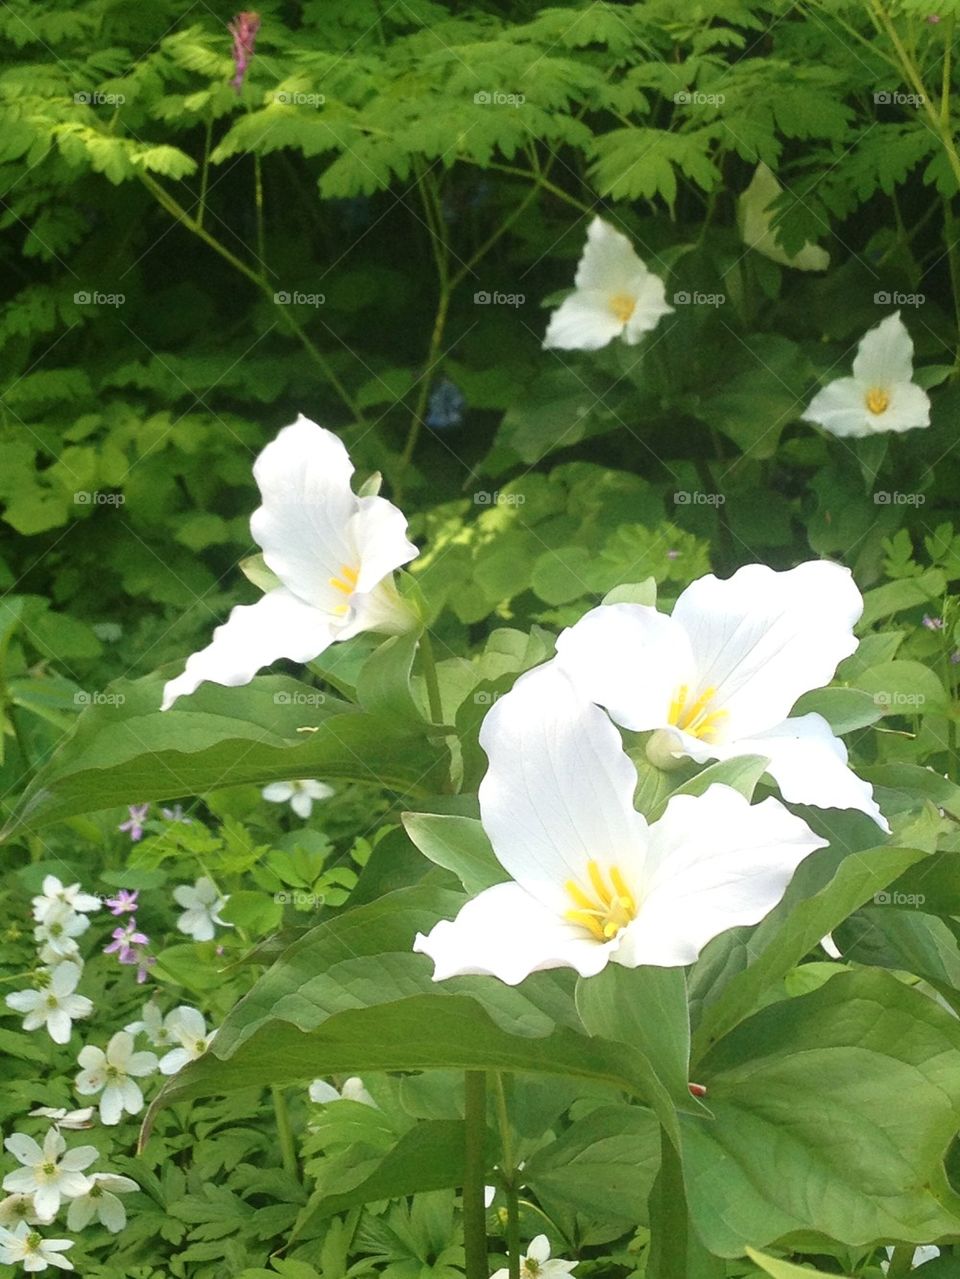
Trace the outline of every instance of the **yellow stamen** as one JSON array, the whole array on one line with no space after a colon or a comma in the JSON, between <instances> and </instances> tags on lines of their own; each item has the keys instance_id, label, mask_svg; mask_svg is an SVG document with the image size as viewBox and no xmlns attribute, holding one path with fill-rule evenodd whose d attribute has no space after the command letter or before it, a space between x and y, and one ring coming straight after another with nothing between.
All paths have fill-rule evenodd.
<instances>
[{"instance_id":1,"label":"yellow stamen","mask_svg":"<svg viewBox=\"0 0 960 1279\"><path fill-rule=\"evenodd\" d=\"M609 301L610 310L621 323L626 324L633 315L636 305L636 298L628 294L619 293L612 296Z\"/></svg>"},{"instance_id":2,"label":"yellow stamen","mask_svg":"<svg viewBox=\"0 0 960 1279\"><path fill-rule=\"evenodd\" d=\"M565 918L570 922L587 929L593 937L602 942L612 940L637 915L637 905L619 869L615 867L608 868L609 884L597 860L587 862L586 873L595 896L593 896L574 880L567 881L565 889L577 908L566 911Z\"/></svg>"},{"instance_id":3,"label":"yellow stamen","mask_svg":"<svg viewBox=\"0 0 960 1279\"><path fill-rule=\"evenodd\" d=\"M691 705L687 706L689 685L681 685L670 704L667 717L668 723L677 727L701 740L709 741L728 713L725 709L709 709L717 691L715 687L711 686L703 690L700 695Z\"/></svg>"},{"instance_id":4,"label":"yellow stamen","mask_svg":"<svg viewBox=\"0 0 960 1279\"><path fill-rule=\"evenodd\" d=\"M871 413L879 415L886 411L890 403L890 396L888 392L881 388L872 388L868 390L865 399L866 407Z\"/></svg>"},{"instance_id":5,"label":"yellow stamen","mask_svg":"<svg viewBox=\"0 0 960 1279\"><path fill-rule=\"evenodd\" d=\"M344 594L349 596L355 590L359 574L359 569L348 565L340 565L340 577L333 577L329 579L329 585Z\"/></svg>"}]
</instances>

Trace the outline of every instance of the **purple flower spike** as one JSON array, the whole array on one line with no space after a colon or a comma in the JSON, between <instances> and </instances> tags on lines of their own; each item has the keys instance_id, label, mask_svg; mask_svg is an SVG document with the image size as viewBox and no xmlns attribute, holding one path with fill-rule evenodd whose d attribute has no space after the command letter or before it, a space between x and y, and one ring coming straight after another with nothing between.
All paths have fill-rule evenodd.
<instances>
[{"instance_id":1,"label":"purple flower spike","mask_svg":"<svg viewBox=\"0 0 960 1279\"><path fill-rule=\"evenodd\" d=\"M245 11L238 14L227 27L233 37L232 57L234 61L235 73L230 83L237 93L241 91L249 63L253 56L256 37L262 22L258 13L250 11Z\"/></svg>"}]
</instances>

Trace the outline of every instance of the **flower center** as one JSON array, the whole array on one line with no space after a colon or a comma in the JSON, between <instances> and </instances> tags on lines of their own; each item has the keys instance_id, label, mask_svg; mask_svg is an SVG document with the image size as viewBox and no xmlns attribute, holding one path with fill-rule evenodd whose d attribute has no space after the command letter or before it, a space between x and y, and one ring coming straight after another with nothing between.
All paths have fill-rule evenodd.
<instances>
[{"instance_id":1,"label":"flower center","mask_svg":"<svg viewBox=\"0 0 960 1279\"><path fill-rule=\"evenodd\" d=\"M329 578L329 585L348 598L355 590L359 575L359 568L344 564L340 566L340 576ZM348 611L348 603L334 607L334 613L341 615Z\"/></svg>"},{"instance_id":2,"label":"flower center","mask_svg":"<svg viewBox=\"0 0 960 1279\"><path fill-rule=\"evenodd\" d=\"M39 1233L35 1231L31 1231L25 1238L24 1243L27 1250L31 1252L37 1252L42 1242L42 1238Z\"/></svg>"},{"instance_id":3,"label":"flower center","mask_svg":"<svg viewBox=\"0 0 960 1279\"><path fill-rule=\"evenodd\" d=\"M206 1042L203 1040L198 1040L195 1042L194 1049L195 1053L202 1054L206 1051Z\"/></svg>"},{"instance_id":4,"label":"flower center","mask_svg":"<svg viewBox=\"0 0 960 1279\"><path fill-rule=\"evenodd\" d=\"M888 392L881 388L874 387L869 389L865 397L865 403L868 411L876 415L882 414L888 408L890 401L890 396Z\"/></svg>"},{"instance_id":5,"label":"flower center","mask_svg":"<svg viewBox=\"0 0 960 1279\"><path fill-rule=\"evenodd\" d=\"M55 1176L57 1172L57 1166L55 1163L47 1161L41 1167L41 1171L44 1176L48 1178L51 1178Z\"/></svg>"},{"instance_id":6,"label":"flower center","mask_svg":"<svg viewBox=\"0 0 960 1279\"><path fill-rule=\"evenodd\" d=\"M617 936L622 929L636 917L637 905L617 867L608 868L609 885L603 871L595 860L587 862L587 874L593 890L592 896L573 880L566 881L565 889L576 907L565 912L565 919L586 928L597 940L605 942Z\"/></svg>"},{"instance_id":7,"label":"flower center","mask_svg":"<svg viewBox=\"0 0 960 1279\"><path fill-rule=\"evenodd\" d=\"M609 301L610 310L621 323L626 324L633 315L636 305L636 298L626 293L619 293L612 296Z\"/></svg>"},{"instance_id":8,"label":"flower center","mask_svg":"<svg viewBox=\"0 0 960 1279\"><path fill-rule=\"evenodd\" d=\"M693 702L689 701L689 686L684 684L678 690L671 702L667 717L667 722L701 740L710 741L715 733L719 725L728 715L727 711L720 709L711 709L716 693L716 688L712 686L707 688Z\"/></svg>"},{"instance_id":9,"label":"flower center","mask_svg":"<svg viewBox=\"0 0 960 1279\"><path fill-rule=\"evenodd\" d=\"M121 1073L117 1067L113 1065L108 1065L105 1072L108 1079L113 1080L117 1079Z\"/></svg>"},{"instance_id":10,"label":"flower center","mask_svg":"<svg viewBox=\"0 0 960 1279\"><path fill-rule=\"evenodd\" d=\"M52 1010L59 1008L59 1002L56 996L52 994L49 994L46 999L46 1007Z\"/></svg>"},{"instance_id":11,"label":"flower center","mask_svg":"<svg viewBox=\"0 0 960 1279\"><path fill-rule=\"evenodd\" d=\"M95 1182L88 1193L90 1198L97 1199L103 1196L103 1191L100 1185Z\"/></svg>"}]
</instances>

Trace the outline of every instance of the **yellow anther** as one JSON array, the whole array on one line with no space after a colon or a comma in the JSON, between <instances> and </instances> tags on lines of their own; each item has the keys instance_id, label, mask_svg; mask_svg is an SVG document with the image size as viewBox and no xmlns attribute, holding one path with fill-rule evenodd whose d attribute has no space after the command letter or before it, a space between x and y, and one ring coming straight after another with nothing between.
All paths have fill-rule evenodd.
<instances>
[{"instance_id":1,"label":"yellow anther","mask_svg":"<svg viewBox=\"0 0 960 1279\"><path fill-rule=\"evenodd\" d=\"M628 294L620 293L612 296L609 301L610 310L621 323L626 324L633 315L636 305L636 298Z\"/></svg>"},{"instance_id":2,"label":"yellow anther","mask_svg":"<svg viewBox=\"0 0 960 1279\"><path fill-rule=\"evenodd\" d=\"M668 723L702 740L709 741L719 725L727 716L728 712L721 709L710 709L717 690L713 686L706 688L692 704L687 707L688 685L681 685L670 704L667 717Z\"/></svg>"},{"instance_id":3,"label":"yellow anther","mask_svg":"<svg viewBox=\"0 0 960 1279\"><path fill-rule=\"evenodd\" d=\"M872 388L868 390L865 399L866 407L871 413L879 415L886 411L890 403L890 396L888 392L881 388Z\"/></svg>"},{"instance_id":4,"label":"yellow anther","mask_svg":"<svg viewBox=\"0 0 960 1279\"><path fill-rule=\"evenodd\" d=\"M359 574L359 569L347 565L340 565L340 577L333 577L329 579L329 585L346 595L350 595L355 590Z\"/></svg>"},{"instance_id":5,"label":"yellow anther","mask_svg":"<svg viewBox=\"0 0 960 1279\"><path fill-rule=\"evenodd\" d=\"M591 860L587 863L586 872L595 896L591 895L574 880L567 881L565 889L577 908L565 912L565 917L568 921L585 928L598 940L603 942L611 940L637 915L637 905L618 867L610 867L606 873L609 877L609 884L603 870L597 861Z\"/></svg>"}]
</instances>

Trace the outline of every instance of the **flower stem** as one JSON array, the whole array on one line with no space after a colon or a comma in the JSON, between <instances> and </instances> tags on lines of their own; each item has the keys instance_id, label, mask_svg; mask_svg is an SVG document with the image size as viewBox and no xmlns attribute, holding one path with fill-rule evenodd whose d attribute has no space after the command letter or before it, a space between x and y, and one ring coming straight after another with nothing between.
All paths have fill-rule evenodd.
<instances>
[{"instance_id":1,"label":"flower stem","mask_svg":"<svg viewBox=\"0 0 960 1279\"><path fill-rule=\"evenodd\" d=\"M913 1266L913 1260L915 1249L913 1244L902 1244L894 1247L888 1270L888 1279L898 1279L911 1273Z\"/></svg>"},{"instance_id":2,"label":"flower stem","mask_svg":"<svg viewBox=\"0 0 960 1279\"><path fill-rule=\"evenodd\" d=\"M271 1086L271 1092L283 1167L286 1172L293 1178L298 1181L300 1175L297 1161L292 1129L285 1097L281 1089L276 1086Z\"/></svg>"},{"instance_id":3,"label":"flower stem","mask_svg":"<svg viewBox=\"0 0 960 1279\"><path fill-rule=\"evenodd\" d=\"M507 1203L506 1237L508 1256L508 1279L520 1279L521 1257L519 1223L519 1188L517 1180L517 1170L506 1099L505 1077L500 1071L494 1075L496 1087L496 1105L501 1142L501 1172Z\"/></svg>"},{"instance_id":4,"label":"flower stem","mask_svg":"<svg viewBox=\"0 0 960 1279\"><path fill-rule=\"evenodd\" d=\"M421 666L426 687L431 720L436 724L443 724L443 713L441 696L433 647L428 631L424 629L420 636L419 643Z\"/></svg>"},{"instance_id":5,"label":"flower stem","mask_svg":"<svg viewBox=\"0 0 960 1279\"><path fill-rule=\"evenodd\" d=\"M489 1279L484 1194L486 1119L486 1075L484 1071L471 1070L465 1072L465 1164L462 1197L466 1279Z\"/></svg>"}]
</instances>

